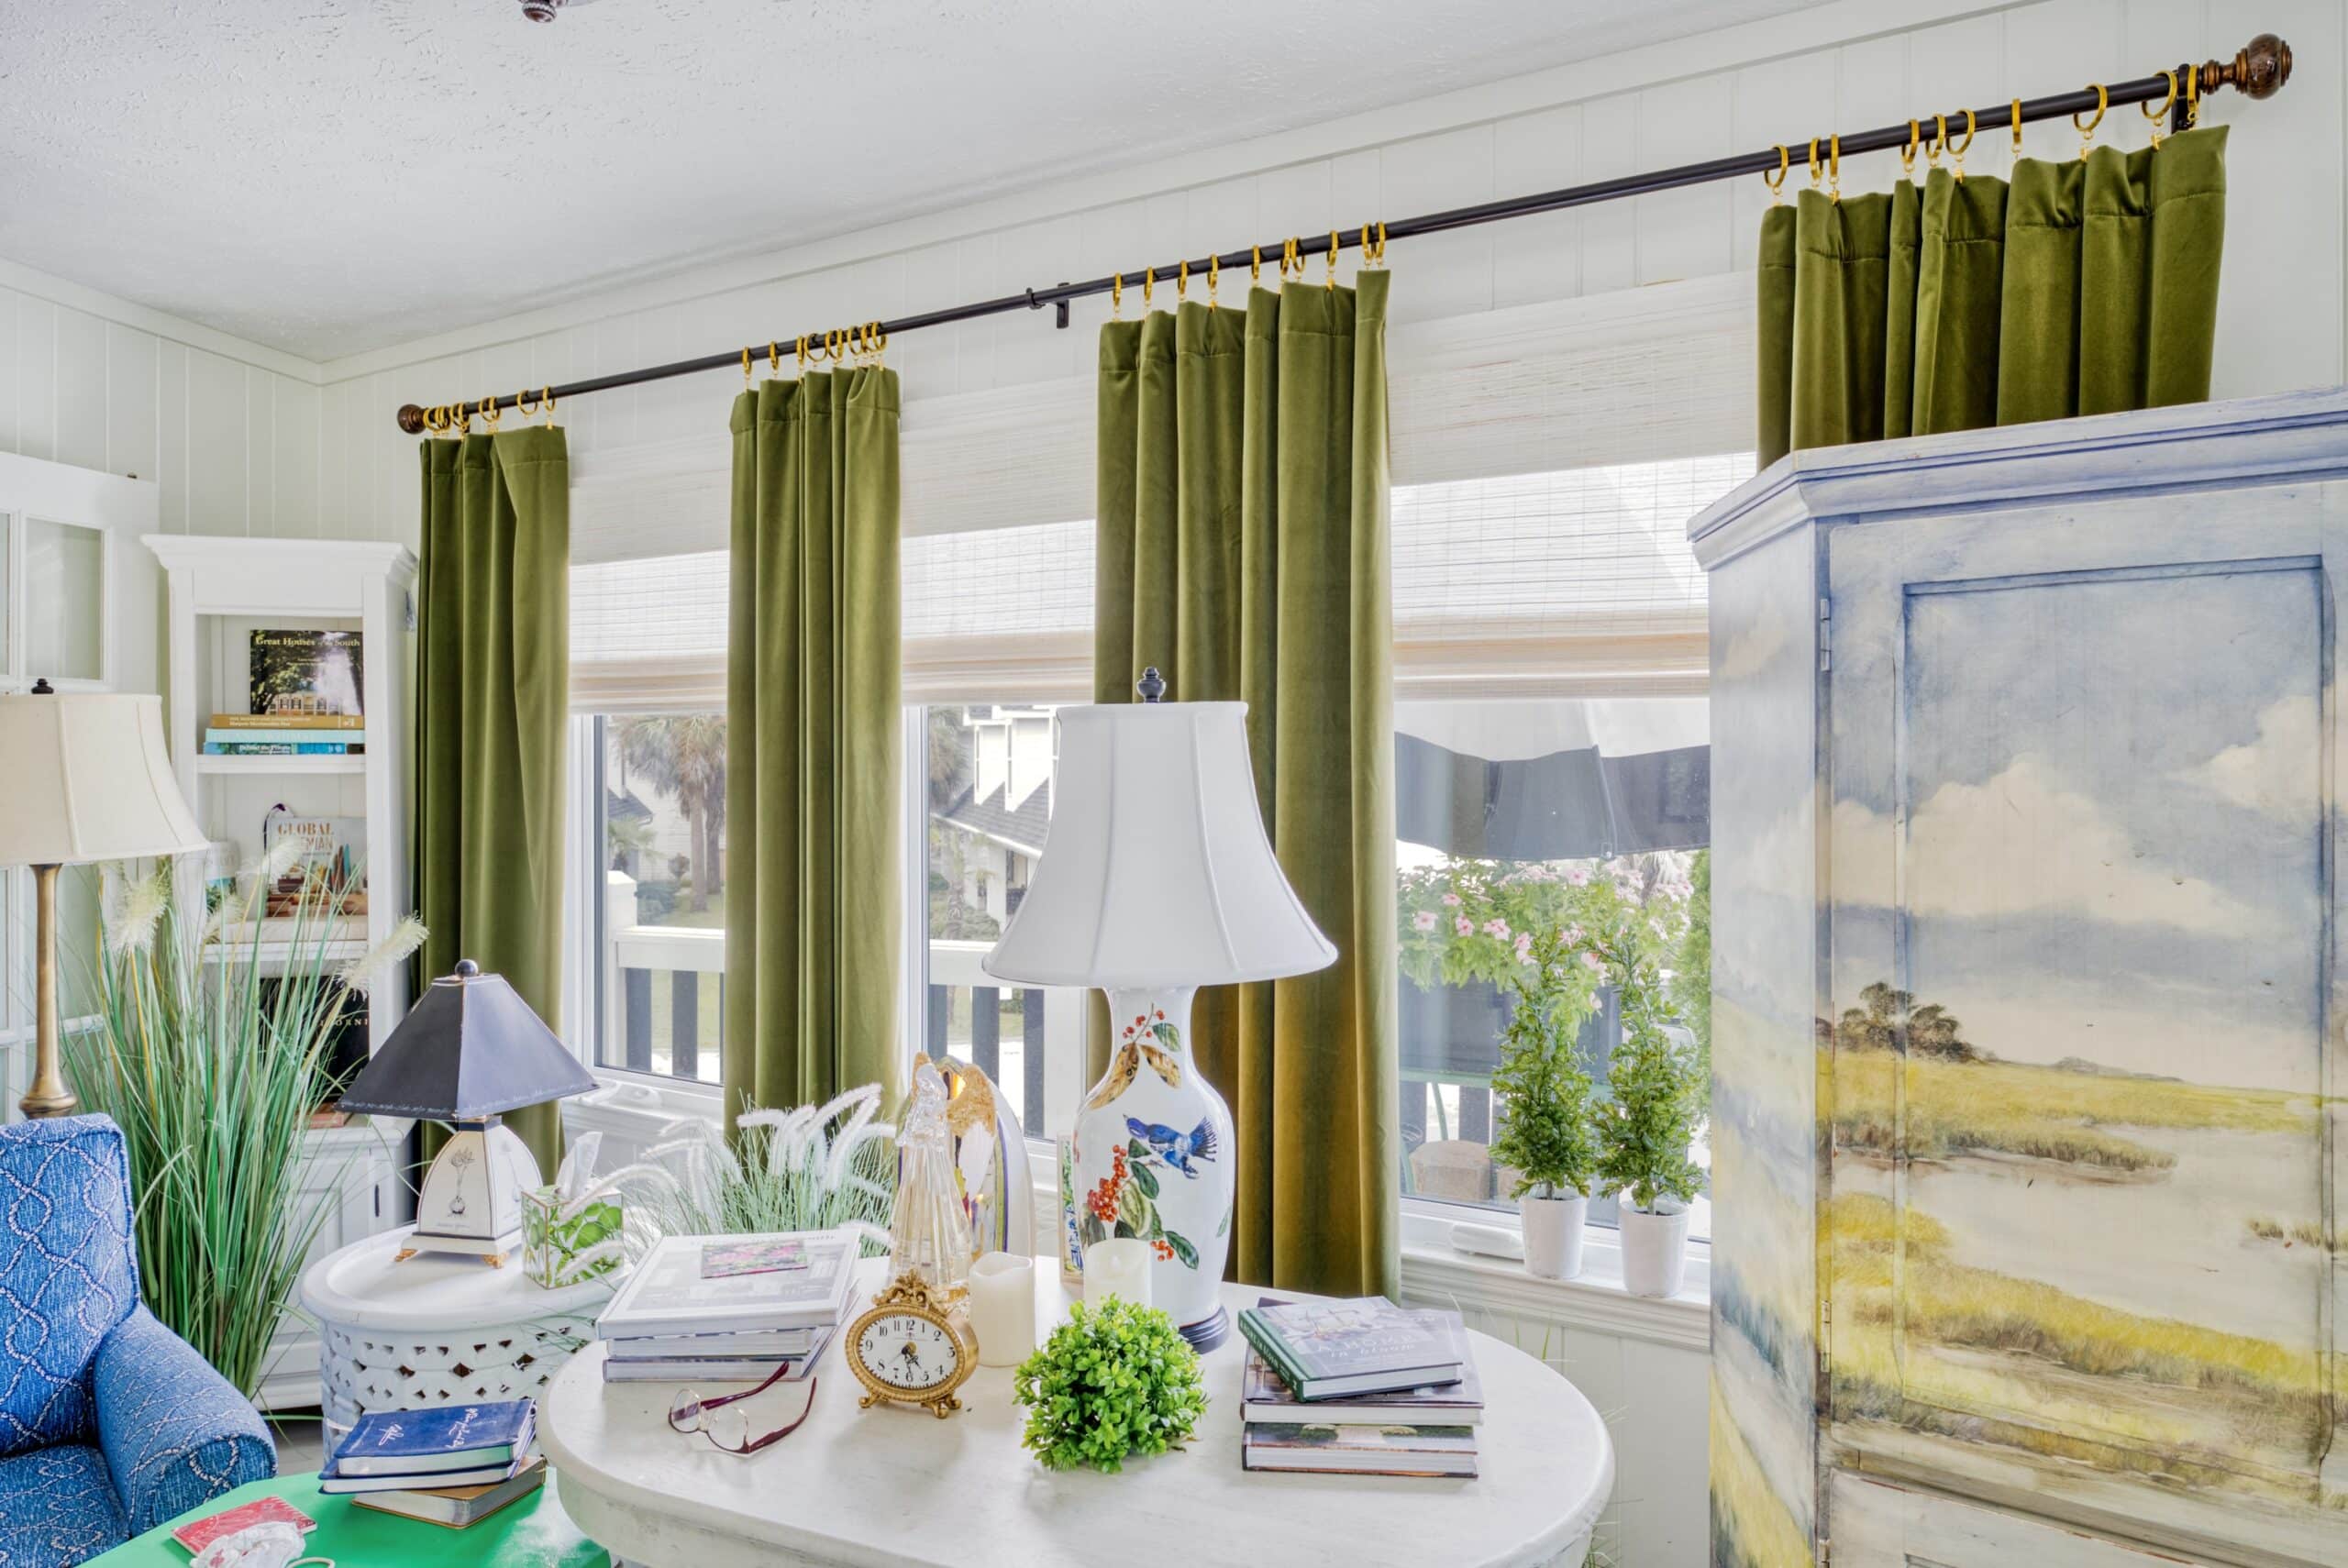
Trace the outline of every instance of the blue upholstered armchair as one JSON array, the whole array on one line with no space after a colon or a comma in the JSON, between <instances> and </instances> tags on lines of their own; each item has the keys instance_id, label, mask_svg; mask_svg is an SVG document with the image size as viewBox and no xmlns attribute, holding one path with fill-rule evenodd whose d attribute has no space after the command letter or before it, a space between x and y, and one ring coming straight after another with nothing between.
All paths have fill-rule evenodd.
<instances>
[{"instance_id":1,"label":"blue upholstered armchair","mask_svg":"<svg viewBox=\"0 0 2348 1568\"><path fill-rule=\"evenodd\" d=\"M275 1474L274 1445L252 1406L139 1302L127 1160L120 1130L105 1116L82 1116L0 1126L0 1568L57 1568L76 1563L238 1485Z\"/></svg>"}]
</instances>

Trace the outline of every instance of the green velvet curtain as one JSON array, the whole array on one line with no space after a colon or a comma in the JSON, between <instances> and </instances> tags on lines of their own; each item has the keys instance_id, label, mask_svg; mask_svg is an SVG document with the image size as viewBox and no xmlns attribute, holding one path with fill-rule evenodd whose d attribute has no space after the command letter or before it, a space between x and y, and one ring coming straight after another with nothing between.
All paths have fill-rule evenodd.
<instances>
[{"instance_id":1,"label":"green velvet curtain","mask_svg":"<svg viewBox=\"0 0 2348 1568\"><path fill-rule=\"evenodd\" d=\"M910 1067L896 1029L903 900L900 876L899 383L894 370L872 368L766 381L737 397L729 422L733 438L723 1080L729 1121L746 1108L790 1108L876 1081L896 1099Z\"/></svg>"},{"instance_id":2,"label":"green velvet curtain","mask_svg":"<svg viewBox=\"0 0 2348 1568\"><path fill-rule=\"evenodd\" d=\"M1832 200L1813 189L1764 215L1758 267L1758 459L1764 466L1792 449L2192 402L2209 396L2223 222L2225 127L2197 128L2133 153L2098 147L2085 161L2021 160L2008 182L1933 168L1921 191L1904 179L1889 193Z\"/></svg>"},{"instance_id":3,"label":"green velvet curtain","mask_svg":"<svg viewBox=\"0 0 2348 1568\"><path fill-rule=\"evenodd\" d=\"M1398 1286L1399 1177L1389 475L1385 332L1389 274L1371 270L1351 290L1310 284L1252 293L1245 313L1196 304L1105 326L1100 342L1095 695L1100 701L1132 701L1134 680L1151 664L1168 679L1168 700L1243 700L1262 814L1288 878L1342 956L1330 969L1278 982L1201 992L1191 1038L1201 1069L1232 1104L1238 1148L1232 1269L1244 1281L1344 1295L1394 1292ZM1091 1071L1105 1069L1105 1018L1095 1019Z\"/></svg>"},{"instance_id":4,"label":"green velvet curtain","mask_svg":"<svg viewBox=\"0 0 2348 1568\"><path fill-rule=\"evenodd\" d=\"M421 443L422 520L415 618L415 875L417 911L430 932L420 956L426 977L450 974L462 957L504 977L551 1027L559 1030L569 646L569 473L565 431L537 426ZM528 1143L549 1178L559 1162L561 1138L557 1106L548 1103L510 1113L505 1120ZM425 1129L425 1155L437 1149L437 1130Z\"/></svg>"}]
</instances>

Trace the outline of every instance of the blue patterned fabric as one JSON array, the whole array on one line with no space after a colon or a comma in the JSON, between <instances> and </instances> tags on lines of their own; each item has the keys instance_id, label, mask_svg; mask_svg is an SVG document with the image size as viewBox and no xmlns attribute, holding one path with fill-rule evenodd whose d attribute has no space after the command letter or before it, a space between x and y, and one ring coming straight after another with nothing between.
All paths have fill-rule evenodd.
<instances>
[{"instance_id":1,"label":"blue patterned fabric","mask_svg":"<svg viewBox=\"0 0 2348 1568\"><path fill-rule=\"evenodd\" d=\"M127 1540L131 1533L112 1483L105 1456L94 1447L68 1443L0 1460L0 1568L56 1568L79 1563Z\"/></svg>"},{"instance_id":2,"label":"blue patterned fabric","mask_svg":"<svg viewBox=\"0 0 2348 1568\"><path fill-rule=\"evenodd\" d=\"M139 1303L127 1156L118 1127L101 1115L0 1126L0 1568L66 1568L236 1486L275 1474L275 1452L266 1428L249 1402Z\"/></svg>"},{"instance_id":3,"label":"blue patterned fabric","mask_svg":"<svg viewBox=\"0 0 2348 1568\"><path fill-rule=\"evenodd\" d=\"M127 1155L120 1132L107 1117L87 1116L29 1121L0 1128L0 1456L89 1439L92 1420L86 1370L99 1342L138 1303L138 1288Z\"/></svg>"},{"instance_id":4,"label":"blue patterned fabric","mask_svg":"<svg viewBox=\"0 0 2348 1568\"><path fill-rule=\"evenodd\" d=\"M185 1342L140 1306L108 1335L95 1356L93 1372L99 1442L133 1533L142 1531L245 1483L276 1474L274 1443L258 1412Z\"/></svg>"}]
</instances>

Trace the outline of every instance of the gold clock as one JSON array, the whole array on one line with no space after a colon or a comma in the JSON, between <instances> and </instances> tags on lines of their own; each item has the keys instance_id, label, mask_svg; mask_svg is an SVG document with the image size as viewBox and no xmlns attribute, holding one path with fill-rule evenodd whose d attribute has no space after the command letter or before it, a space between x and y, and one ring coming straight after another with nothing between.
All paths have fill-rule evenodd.
<instances>
[{"instance_id":1,"label":"gold clock","mask_svg":"<svg viewBox=\"0 0 2348 1568\"><path fill-rule=\"evenodd\" d=\"M858 1407L868 1408L883 1401L929 1408L939 1419L962 1408L956 1392L976 1369L976 1342L968 1329L957 1293L940 1294L915 1273L901 1274L849 1327L846 1352L849 1367L867 1391Z\"/></svg>"}]
</instances>

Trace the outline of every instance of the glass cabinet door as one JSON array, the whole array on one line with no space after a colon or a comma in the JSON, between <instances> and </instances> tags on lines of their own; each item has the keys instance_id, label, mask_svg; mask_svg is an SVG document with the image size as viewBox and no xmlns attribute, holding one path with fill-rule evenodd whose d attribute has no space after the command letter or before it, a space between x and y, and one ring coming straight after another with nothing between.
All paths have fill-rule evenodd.
<instances>
[{"instance_id":1,"label":"glass cabinet door","mask_svg":"<svg viewBox=\"0 0 2348 1568\"><path fill-rule=\"evenodd\" d=\"M104 679L105 618L104 606L105 534L98 528L28 517L23 522L21 614L23 621L23 660L21 676L93 681Z\"/></svg>"}]
</instances>

